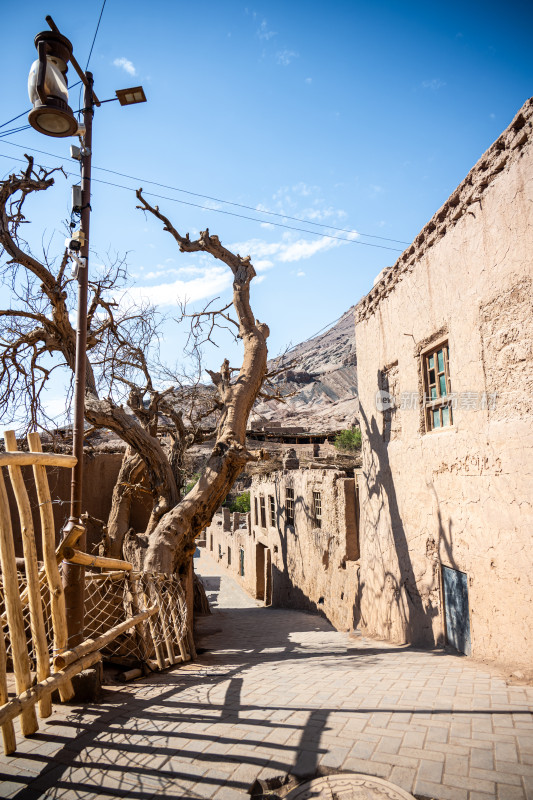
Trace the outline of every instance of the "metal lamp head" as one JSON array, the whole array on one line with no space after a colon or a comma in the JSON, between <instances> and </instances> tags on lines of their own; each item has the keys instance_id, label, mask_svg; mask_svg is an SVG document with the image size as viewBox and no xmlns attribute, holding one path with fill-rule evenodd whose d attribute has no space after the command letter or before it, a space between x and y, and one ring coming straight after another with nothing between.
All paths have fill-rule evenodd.
<instances>
[{"instance_id":1,"label":"metal lamp head","mask_svg":"<svg viewBox=\"0 0 533 800\"><path fill-rule=\"evenodd\" d=\"M78 124L68 103L67 72L69 60L72 54L72 44L66 37L54 31L43 31L34 38L39 58L32 64L28 80L28 93L33 107L28 116L28 121L33 128L46 135L54 137L64 137L76 135Z\"/></svg>"}]
</instances>

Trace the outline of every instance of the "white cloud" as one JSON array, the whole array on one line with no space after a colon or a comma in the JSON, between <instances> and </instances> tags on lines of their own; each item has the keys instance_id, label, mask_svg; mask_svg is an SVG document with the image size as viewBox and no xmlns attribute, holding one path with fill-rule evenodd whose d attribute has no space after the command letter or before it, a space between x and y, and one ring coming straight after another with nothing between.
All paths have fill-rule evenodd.
<instances>
[{"instance_id":1,"label":"white cloud","mask_svg":"<svg viewBox=\"0 0 533 800\"><path fill-rule=\"evenodd\" d=\"M426 80L421 83L423 88L430 89L434 91L446 86L446 82L445 82L437 78L430 80Z\"/></svg>"},{"instance_id":2,"label":"white cloud","mask_svg":"<svg viewBox=\"0 0 533 800\"><path fill-rule=\"evenodd\" d=\"M261 272L269 269L273 267L275 265L272 261L264 259L265 260L259 260L254 262L254 266L256 270L257 271Z\"/></svg>"},{"instance_id":3,"label":"white cloud","mask_svg":"<svg viewBox=\"0 0 533 800\"><path fill-rule=\"evenodd\" d=\"M302 270L300 270L296 273L297 277L304 277L306 273Z\"/></svg>"},{"instance_id":4,"label":"white cloud","mask_svg":"<svg viewBox=\"0 0 533 800\"><path fill-rule=\"evenodd\" d=\"M242 255L247 254L251 255L255 267L265 262L253 260L259 258L270 256L276 260L283 263L295 262L309 258L320 252L339 246L348 241L353 241L359 237L358 231L352 231L343 238L335 239L327 236L323 236L317 239L301 239L294 241L290 233L285 233L281 241L269 243L258 239L254 239L230 245L231 250L238 252Z\"/></svg>"},{"instance_id":5,"label":"white cloud","mask_svg":"<svg viewBox=\"0 0 533 800\"><path fill-rule=\"evenodd\" d=\"M136 69L132 62L124 57L116 58L113 62L114 65L118 67L123 69L129 74L133 76L136 75Z\"/></svg>"},{"instance_id":6,"label":"white cloud","mask_svg":"<svg viewBox=\"0 0 533 800\"><path fill-rule=\"evenodd\" d=\"M282 245L280 242L268 243L259 239L253 239L242 242L240 242L229 245L229 249L242 255L249 255L253 258L261 258L274 255L278 253Z\"/></svg>"},{"instance_id":7,"label":"white cloud","mask_svg":"<svg viewBox=\"0 0 533 800\"><path fill-rule=\"evenodd\" d=\"M340 240L332 239L325 236L315 240L307 240L301 239L287 246L279 256L280 262L294 262L309 258L319 252L331 249L341 244Z\"/></svg>"},{"instance_id":8,"label":"white cloud","mask_svg":"<svg viewBox=\"0 0 533 800\"><path fill-rule=\"evenodd\" d=\"M198 270L201 274L197 277L187 280L178 279L173 282L159 284L152 286L141 286L137 285L128 289L120 298L121 302L130 301L138 304L145 299L159 307L174 305L179 301L197 302L219 294L226 290L232 283L232 272L228 269L219 265Z\"/></svg>"},{"instance_id":9,"label":"white cloud","mask_svg":"<svg viewBox=\"0 0 533 800\"><path fill-rule=\"evenodd\" d=\"M260 39L268 41L273 37L277 35L277 32L268 29L267 19L263 19L258 29L257 34Z\"/></svg>"},{"instance_id":10,"label":"white cloud","mask_svg":"<svg viewBox=\"0 0 533 800\"><path fill-rule=\"evenodd\" d=\"M276 61L279 65L284 66L288 66L294 58L300 57L298 52L287 50L278 51L276 54Z\"/></svg>"}]
</instances>

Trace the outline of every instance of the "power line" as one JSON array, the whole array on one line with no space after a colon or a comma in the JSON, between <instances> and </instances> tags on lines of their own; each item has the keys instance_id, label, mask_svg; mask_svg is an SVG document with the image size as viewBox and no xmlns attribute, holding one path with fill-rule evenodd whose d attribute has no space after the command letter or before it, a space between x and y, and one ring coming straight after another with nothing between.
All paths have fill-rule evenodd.
<instances>
[{"instance_id":1,"label":"power line","mask_svg":"<svg viewBox=\"0 0 533 800\"><path fill-rule=\"evenodd\" d=\"M85 69L87 71L92 54L97 35L99 30L100 24L105 6L107 0L103 0L103 2L95 32L91 46L87 62Z\"/></svg>"},{"instance_id":2,"label":"power line","mask_svg":"<svg viewBox=\"0 0 533 800\"><path fill-rule=\"evenodd\" d=\"M354 233L354 231L286 215L281 213L258 209L247 205L221 199L173 186L130 175L106 168L93 165L92 168L101 171L120 176L132 180L187 194L205 199L251 210L257 213L271 215L298 222L305 224L346 233ZM68 160L66 157L58 156L52 153L34 148L26 148L13 142L7 142L11 145L23 149L31 149L35 152L65 161ZM382 240L408 245L410 242L374 235L366 234L357 230L358 235L368 238L376 238ZM230 213L215 209L208 209L222 213ZM172 198L162 197L162 199L174 199ZM399 251L395 247L390 249ZM243 218L252 219L244 216ZM159 197L159 195L152 195ZM203 208L203 206L196 206Z\"/></svg>"},{"instance_id":3,"label":"power line","mask_svg":"<svg viewBox=\"0 0 533 800\"><path fill-rule=\"evenodd\" d=\"M22 117L28 114L31 109L31 108L26 111L11 119L1 125L0 124L0 128L2 128Z\"/></svg>"},{"instance_id":4,"label":"power line","mask_svg":"<svg viewBox=\"0 0 533 800\"><path fill-rule=\"evenodd\" d=\"M301 228L277 222L270 222L273 226L335 240L397 252L403 252L401 249L347 238L321 232ZM145 192L147 196L154 197L158 199L166 200L188 206L198 208L204 211L210 211L256 222L261 224L263 220L223 209L217 209L183 200L150 192ZM8 144L52 157L65 162L68 159L34 148L23 148L25 147L8 141ZM93 182L111 186L129 191L133 191L131 187L100 179L92 178ZM128 175L124 176L132 180L142 180ZM66 175L75 175L78 173L67 172ZM354 231L346 231L350 234ZM15 160L22 161L20 158Z\"/></svg>"},{"instance_id":5,"label":"power line","mask_svg":"<svg viewBox=\"0 0 533 800\"><path fill-rule=\"evenodd\" d=\"M334 321L329 323L324 326L317 332L313 334L306 339L290 348L285 352L289 353L299 347L315 338L323 332L332 327L346 315L345 311L341 316Z\"/></svg>"},{"instance_id":6,"label":"power line","mask_svg":"<svg viewBox=\"0 0 533 800\"><path fill-rule=\"evenodd\" d=\"M9 124L26 115L33 109L30 108L13 118L5 122L0 125L0 129L5 127ZM18 132L27 128L32 127L28 125L18 129L7 132L5 132L6 134L11 133ZM70 90L74 88L83 81L79 80L77 82L68 87Z\"/></svg>"},{"instance_id":7,"label":"power line","mask_svg":"<svg viewBox=\"0 0 533 800\"><path fill-rule=\"evenodd\" d=\"M30 128L32 126L28 125L23 125L25 126L19 126L19 127L0 132L0 138L4 138L10 135L22 132Z\"/></svg>"}]
</instances>

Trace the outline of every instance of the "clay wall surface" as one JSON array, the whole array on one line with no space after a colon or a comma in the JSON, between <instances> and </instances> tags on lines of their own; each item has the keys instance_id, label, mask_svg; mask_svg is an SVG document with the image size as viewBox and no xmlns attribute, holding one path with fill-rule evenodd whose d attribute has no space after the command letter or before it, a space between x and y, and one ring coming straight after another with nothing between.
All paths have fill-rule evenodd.
<instances>
[{"instance_id":1,"label":"clay wall surface","mask_svg":"<svg viewBox=\"0 0 533 800\"><path fill-rule=\"evenodd\" d=\"M355 309L361 427L363 439L363 479L360 486L361 626L370 634L401 642L429 645L444 641L445 622L441 585L441 565L466 573L472 656L526 666L533 664L533 640L530 634L533 593L532 553L533 393L533 183L532 100L528 103L397 263ZM450 379L456 407L452 406L453 424L426 433L421 401L423 393L421 350L440 340L448 342ZM394 409L377 410L376 391L390 391L398 401Z\"/></svg>"},{"instance_id":2,"label":"clay wall surface","mask_svg":"<svg viewBox=\"0 0 533 800\"><path fill-rule=\"evenodd\" d=\"M112 494L122 460L122 453L100 453L93 455L86 455L85 459L83 485L83 510L97 519L107 521L111 505ZM69 515L71 473L70 469L48 467L47 472L53 507L57 544L60 539L60 532ZM151 510L139 500L133 500L130 521L136 531L145 531ZM35 530L40 532L39 511L35 490L32 467L24 467L22 469L32 508ZM6 481L15 538L16 556L23 557L17 508L9 480ZM87 552L92 552L92 546L100 539L100 529L89 523L87 530ZM38 558L42 559L41 544L37 535Z\"/></svg>"},{"instance_id":3,"label":"clay wall surface","mask_svg":"<svg viewBox=\"0 0 533 800\"><path fill-rule=\"evenodd\" d=\"M355 479L338 470L318 469L285 469L262 476L254 476L251 488L251 513L246 515L231 514L226 508L216 514L211 525L206 531L206 548L252 595L273 605L321 612L338 630L351 630L358 612L358 539L355 498ZM287 524L286 488L292 488L294 495L294 524ZM322 515L320 528L314 517L313 492L320 493ZM266 585L264 561L271 561L271 598ZM244 552L244 576L241 575L240 549ZM265 520L261 519L261 497L265 502ZM270 497L274 499L274 520L271 519ZM255 514L255 503L258 507L257 520Z\"/></svg>"}]
</instances>

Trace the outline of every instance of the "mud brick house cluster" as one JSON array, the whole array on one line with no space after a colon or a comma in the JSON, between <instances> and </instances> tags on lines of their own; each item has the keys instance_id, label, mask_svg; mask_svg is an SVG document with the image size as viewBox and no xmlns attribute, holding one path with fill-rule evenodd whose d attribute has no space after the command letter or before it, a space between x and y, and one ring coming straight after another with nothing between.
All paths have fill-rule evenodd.
<instances>
[{"instance_id":1,"label":"mud brick house cluster","mask_svg":"<svg viewBox=\"0 0 533 800\"><path fill-rule=\"evenodd\" d=\"M533 662L533 638L530 634L533 603L532 539L533 409L533 100L528 100L512 122L392 267L383 271L371 292L354 309L360 422L363 439L362 469L355 479L333 470L287 469L252 481L252 512L248 520L218 516L207 531L206 545L257 597L276 604L320 609L338 628L357 626L372 635L422 646L447 643L474 657L530 667Z\"/></svg>"}]
</instances>

